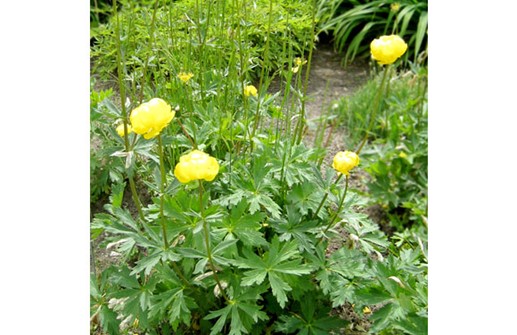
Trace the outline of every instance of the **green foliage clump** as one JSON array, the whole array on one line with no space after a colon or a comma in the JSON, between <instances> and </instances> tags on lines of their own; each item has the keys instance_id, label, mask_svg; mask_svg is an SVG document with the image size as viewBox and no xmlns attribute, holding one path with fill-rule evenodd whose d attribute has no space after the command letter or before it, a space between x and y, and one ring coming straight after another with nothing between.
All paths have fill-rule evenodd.
<instances>
[{"instance_id":1,"label":"green foliage clump","mask_svg":"<svg viewBox=\"0 0 517 335\"><path fill-rule=\"evenodd\" d=\"M411 63L427 63L427 42L428 12L426 0L405 0L397 1L376 0L372 1L362 0L345 1L341 0L318 0L318 6L319 32L330 34L338 51L345 51L344 63L347 64L357 57L369 57L370 41L383 35L397 34L405 40L409 47L407 53L403 56L402 61L405 65Z\"/></svg>"},{"instance_id":2,"label":"green foliage clump","mask_svg":"<svg viewBox=\"0 0 517 335\"><path fill-rule=\"evenodd\" d=\"M110 195L101 212L96 213L91 223L91 236L116 259L91 273L90 299L92 332L114 334L334 334L358 326L338 316L334 310L346 304L376 333L426 334L427 330L427 273L426 228L422 225L387 236L365 212L373 199L399 206L409 202L419 209L421 196L409 188L415 168L427 177L423 168L410 163L391 170L402 146L412 163L424 162L427 124L426 88L418 76L393 78L380 105L374 128L366 127L368 105L363 115L335 116L336 126L355 124L361 134L368 131L371 142L360 155L362 163L345 176L321 162L333 154L321 146L309 147L303 142L305 88L302 75L309 67L311 59L297 63L303 70L293 70L294 59L314 44L314 8L292 1L215 2L186 0L166 2L164 6L123 2L91 50L101 81L113 74L118 84L114 90L91 89L91 156L92 201L106 193ZM154 97L163 99L174 109L174 119L155 138L147 139L132 132L122 137L114 130L120 123L129 123L131 110ZM220 168L214 180L181 183L173 172L180 157L194 149L203 151L216 159ZM378 162L386 162L391 179L412 194L394 200L382 198L384 184L375 192ZM361 167L372 175L371 194L359 191L349 184ZM284 91L270 93L268 85L276 74L283 79ZM252 83L253 74L261 73L256 95L244 89ZM366 91L357 96L369 101L377 81ZM356 102L345 100L338 111ZM124 199L131 192L132 206ZM292 24L304 28L294 33ZM424 144L415 149L417 140ZM183 71L192 75L177 76Z\"/></svg>"},{"instance_id":3,"label":"green foliage clump","mask_svg":"<svg viewBox=\"0 0 517 335\"><path fill-rule=\"evenodd\" d=\"M121 40L124 45L123 62L132 81L138 81L141 76L145 76L144 68L152 68L153 76L164 76L169 78L183 69L206 71L213 68L238 67L242 78L254 81L258 78L263 67L272 73L285 66L285 59L279 56L290 47L294 55L300 56L306 54L311 46L310 39L314 37L312 12L309 6L294 0L271 1L265 0L258 0L250 2L230 1L210 1L182 0L167 2L156 7L152 4L140 4L129 1L122 1L118 15L110 17L108 22L96 28L94 36L96 41L90 54L95 60L94 71L105 78L116 73L116 51L115 29L118 23L121 27ZM265 53L269 59L264 59Z\"/></svg>"},{"instance_id":4,"label":"green foliage clump","mask_svg":"<svg viewBox=\"0 0 517 335\"><path fill-rule=\"evenodd\" d=\"M374 126L370 131L369 137L372 143L362 154L364 168L371 178L367 184L371 199L386 210L391 226L399 231L415 223L419 225L426 224L427 212L428 165L427 88L427 71L425 67L414 67L413 70L397 74L391 79L387 89L388 93L383 100ZM343 98L337 102L333 111L344 129L349 129L345 134L345 142L358 144L371 116L371 102L381 79L376 75L351 97Z\"/></svg>"}]
</instances>

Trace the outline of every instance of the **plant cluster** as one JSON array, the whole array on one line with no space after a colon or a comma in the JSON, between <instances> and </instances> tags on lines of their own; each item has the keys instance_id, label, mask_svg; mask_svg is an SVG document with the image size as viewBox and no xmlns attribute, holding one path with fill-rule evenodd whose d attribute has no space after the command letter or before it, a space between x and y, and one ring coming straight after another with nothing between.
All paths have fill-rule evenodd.
<instances>
[{"instance_id":1,"label":"plant cluster","mask_svg":"<svg viewBox=\"0 0 517 335\"><path fill-rule=\"evenodd\" d=\"M408 52L403 56L402 61L406 66L410 63L427 63L427 37L428 17L427 0L404 0L400 1L386 0L376 0L372 1L362 0L345 1L341 0L318 0L319 33L326 33L331 35L337 50L345 52L344 63L347 64L358 57L370 57L369 44L373 39L383 35L395 34L406 40L409 46Z\"/></svg>"},{"instance_id":2,"label":"plant cluster","mask_svg":"<svg viewBox=\"0 0 517 335\"><path fill-rule=\"evenodd\" d=\"M103 212L96 213L91 223L92 240L99 240L117 261L101 268L94 266L90 282L92 334L332 334L347 329L357 331L355 323L332 312L346 304L370 324L369 332L381 334L423 334L427 332L427 245L426 232L402 230L390 238L364 213L370 196L350 186L362 164L385 159L373 156L373 145L400 139L406 127L387 137L387 127L379 129L378 118L401 119L398 103L407 101L390 79L395 71L395 63L407 51L398 44L382 46L383 79L376 86L369 119L361 128L358 147L330 153L323 145L307 146L302 139L306 125L304 105L316 20L313 14L308 21L308 31L294 39L290 22L308 18L303 13L315 13L317 8L285 1L228 2L196 1L154 2L146 7L128 2L112 14L110 33L93 48L98 68L116 72L117 91L91 89L91 107L92 165L91 170L92 200L107 192L109 196ZM283 80L283 91L269 93L268 86L275 74ZM297 6L302 12L264 10L278 4ZM250 31L258 29L267 42L259 49ZM246 75L260 58L257 84ZM266 24L260 29L247 25L256 19ZM332 160L330 167L323 164L325 157ZM124 196L131 195L131 208ZM306 60L302 51L310 52ZM274 75L265 69L275 69ZM398 176L405 179L404 170Z\"/></svg>"},{"instance_id":3,"label":"plant cluster","mask_svg":"<svg viewBox=\"0 0 517 335\"><path fill-rule=\"evenodd\" d=\"M105 24L98 24L93 30L91 34L95 41L91 51L91 56L96 59L95 72L105 78L116 73L116 26L121 25L120 38L126 40L123 61L129 75L137 84L141 77L153 82L160 81L161 77L170 78L172 73L177 73L183 69L202 72L206 69L215 68L238 67L240 77L255 81L264 67L270 73L286 66L285 59L278 56L286 53L288 43L294 56L301 56L309 50L311 43L310 38L314 37L313 13L310 6L295 0L283 0L279 1L257 0L252 2L230 1L215 2L194 0L166 1L155 1L149 4L123 0L116 16L111 15ZM187 54L182 63L177 61L176 53ZM152 70L152 78L147 78L149 70Z\"/></svg>"},{"instance_id":4,"label":"plant cluster","mask_svg":"<svg viewBox=\"0 0 517 335\"><path fill-rule=\"evenodd\" d=\"M369 198L372 204L379 204L387 215L392 229L402 232L406 227L427 225L428 197L427 199L428 176L427 75L427 70L422 67L414 67L410 70L393 76L386 85L387 94L381 101L380 112L374 117L374 127L368 132L371 143L363 152L363 167L370 177L367 183ZM382 77L378 74L352 96L343 98L333 104L332 112L343 129L361 130L353 132L343 131L344 142L358 145L362 138L358 135L365 130L369 118L376 87L381 84Z\"/></svg>"}]
</instances>

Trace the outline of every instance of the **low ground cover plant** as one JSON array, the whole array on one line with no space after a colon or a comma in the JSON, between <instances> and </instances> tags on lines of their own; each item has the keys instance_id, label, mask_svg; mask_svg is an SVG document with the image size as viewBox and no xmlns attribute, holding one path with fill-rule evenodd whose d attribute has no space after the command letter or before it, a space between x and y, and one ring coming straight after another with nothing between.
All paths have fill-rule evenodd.
<instances>
[{"instance_id":1,"label":"low ground cover plant","mask_svg":"<svg viewBox=\"0 0 517 335\"><path fill-rule=\"evenodd\" d=\"M227 6L203 1L177 1L130 7L128 12L113 10L109 42L99 38L93 57L108 73L115 72L115 89L91 89L91 196L95 201L107 196L102 211L95 213L91 223L92 240L100 240L101 247L112 252L112 263L94 267L91 276L91 329L94 334L330 334L358 330L358 322L341 317L336 311L345 305L362 320L362 331L378 334L423 334L427 332L427 232L418 219L410 228L401 223L394 234L385 233L364 211L375 201L411 209L411 215L423 218L427 173L413 163L424 163L426 140L413 149L428 128L419 125L426 119L426 88L419 87L417 94L409 88L396 67L409 46L397 35L387 35L372 42L371 53L382 74L369 83L371 102L364 114L349 117L344 106L338 119L362 125L356 131L354 145L331 153L321 142L310 146L302 140L307 127L304 106L316 29L316 5L304 7L303 13L308 13L310 30L295 38L290 23L307 16L291 11L285 19L285 30L277 31L271 27L280 20L277 11L264 13L267 6L301 6L288 1L233 2ZM258 29L265 40L259 47L252 34L233 41L217 39L226 33ZM371 175L370 192L354 188L357 173L364 166ZM282 89L272 93L268 88L274 76L282 79ZM413 171L420 171L423 179L415 190L406 187L414 182ZM398 188L382 184L383 177L395 182ZM382 198L385 192L396 193L397 200ZM194 19L173 25L186 14ZM261 29L251 27L256 19L264 23ZM170 20L168 24L158 24L162 15ZM403 144L406 158L396 151ZM383 160L388 172L377 166ZM395 153L408 161L396 161ZM178 37L185 29L188 39ZM260 66L252 67L257 56ZM408 96L418 101L408 104ZM254 44L253 52L246 47Z\"/></svg>"}]
</instances>

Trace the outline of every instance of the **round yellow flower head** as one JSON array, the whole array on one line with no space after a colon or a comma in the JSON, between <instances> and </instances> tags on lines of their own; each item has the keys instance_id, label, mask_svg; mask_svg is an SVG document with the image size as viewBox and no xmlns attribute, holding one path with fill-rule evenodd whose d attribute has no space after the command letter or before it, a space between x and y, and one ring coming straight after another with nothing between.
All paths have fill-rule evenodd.
<instances>
[{"instance_id":1,"label":"round yellow flower head","mask_svg":"<svg viewBox=\"0 0 517 335\"><path fill-rule=\"evenodd\" d=\"M307 63L307 60L302 60L302 58L298 57L297 56L294 60L295 65L300 66L298 65L303 65Z\"/></svg>"},{"instance_id":2,"label":"round yellow flower head","mask_svg":"<svg viewBox=\"0 0 517 335\"><path fill-rule=\"evenodd\" d=\"M170 108L172 107L163 100L159 98L152 98L149 102L143 103L132 111L130 118L132 129L135 133L143 135L145 139L150 139L155 137L168 125L175 115L175 111Z\"/></svg>"},{"instance_id":3,"label":"round yellow flower head","mask_svg":"<svg viewBox=\"0 0 517 335\"><path fill-rule=\"evenodd\" d=\"M178 77L181 81L185 83L191 79L194 75L191 73L180 72L178 75Z\"/></svg>"},{"instance_id":4,"label":"round yellow flower head","mask_svg":"<svg viewBox=\"0 0 517 335\"><path fill-rule=\"evenodd\" d=\"M244 88L244 95L247 96L257 96L258 92L256 87L252 85L249 85Z\"/></svg>"},{"instance_id":5,"label":"round yellow flower head","mask_svg":"<svg viewBox=\"0 0 517 335\"><path fill-rule=\"evenodd\" d=\"M124 137L124 125L122 122L121 124L117 126L116 131L120 137ZM128 134L132 132L132 129L130 125L128 123L127 128Z\"/></svg>"},{"instance_id":6,"label":"round yellow flower head","mask_svg":"<svg viewBox=\"0 0 517 335\"><path fill-rule=\"evenodd\" d=\"M385 35L373 40L370 45L371 54L373 59L377 61L383 65L392 64L405 53L408 47L404 40L397 35L391 35L387 36Z\"/></svg>"},{"instance_id":7,"label":"round yellow flower head","mask_svg":"<svg viewBox=\"0 0 517 335\"><path fill-rule=\"evenodd\" d=\"M198 150L194 150L188 154L181 156L179 162L175 167L174 174L181 183L187 183L194 180L199 180L203 179L207 181L211 181L215 178L219 171L219 165L216 159L208 154Z\"/></svg>"},{"instance_id":8,"label":"round yellow flower head","mask_svg":"<svg viewBox=\"0 0 517 335\"><path fill-rule=\"evenodd\" d=\"M400 3L396 2L390 5L390 10L394 13L398 12L400 8Z\"/></svg>"},{"instance_id":9,"label":"round yellow flower head","mask_svg":"<svg viewBox=\"0 0 517 335\"><path fill-rule=\"evenodd\" d=\"M341 151L336 154L333 160L333 168L337 171L346 175L349 175L349 171L359 164L359 156L355 152L347 151Z\"/></svg>"}]
</instances>

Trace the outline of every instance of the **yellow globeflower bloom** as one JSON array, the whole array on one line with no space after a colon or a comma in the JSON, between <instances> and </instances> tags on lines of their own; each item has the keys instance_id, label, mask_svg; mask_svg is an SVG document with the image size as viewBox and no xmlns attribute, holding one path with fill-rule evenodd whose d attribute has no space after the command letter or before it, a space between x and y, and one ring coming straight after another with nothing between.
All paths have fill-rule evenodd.
<instances>
[{"instance_id":1,"label":"yellow globeflower bloom","mask_svg":"<svg viewBox=\"0 0 517 335\"><path fill-rule=\"evenodd\" d=\"M296 66L292 68L292 72L295 73L297 73L300 67L301 66L307 63L307 60L302 60L302 58L298 57L297 56L294 60L294 63Z\"/></svg>"},{"instance_id":2,"label":"yellow globeflower bloom","mask_svg":"<svg viewBox=\"0 0 517 335\"><path fill-rule=\"evenodd\" d=\"M302 58L298 57L297 56L294 60L295 65L300 66L298 65L303 65L307 63L307 60L302 60Z\"/></svg>"},{"instance_id":3,"label":"yellow globeflower bloom","mask_svg":"<svg viewBox=\"0 0 517 335\"><path fill-rule=\"evenodd\" d=\"M124 137L124 125L123 123L119 125L118 125L116 129L116 131L119 135L120 137ZM130 125L128 123L127 128L128 134L132 132L132 129Z\"/></svg>"},{"instance_id":4,"label":"yellow globeflower bloom","mask_svg":"<svg viewBox=\"0 0 517 335\"><path fill-rule=\"evenodd\" d=\"M150 139L155 137L168 125L175 115L175 111L170 108L172 107L163 100L159 98L152 98L149 102L143 103L132 111L130 118L132 129L137 134L143 135L145 139Z\"/></svg>"},{"instance_id":5,"label":"yellow globeflower bloom","mask_svg":"<svg viewBox=\"0 0 517 335\"><path fill-rule=\"evenodd\" d=\"M372 58L378 62L383 65L392 64L405 53L408 47L404 40L397 35L392 35L386 36L386 35L379 38L380 39L375 39L371 42L370 47Z\"/></svg>"},{"instance_id":6,"label":"yellow globeflower bloom","mask_svg":"<svg viewBox=\"0 0 517 335\"><path fill-rule=\"evenodd\" d=\"M400 8L400 3L396 2L390 5L390 10L394 13L398 12Z\"/></svg>"},{"instance_id":7,"label":"yellow globeflower bloom","mask_svg":"<svg viewBox=\"0 0 517 335\"><path fill-rule=\"evenodd\" d=\"M194 180L199 180L203 179L207 181L211 181L215 178L219 171L219 165L216 159L208 154L198 150L194 150L188 154L181 156L179 162L175 167L174 174L181 183L187 183Z\"/></svg>"},{"instance_id":8,"label":"yellow globeflower bloom","mask_svg":"<svg viewBox=\"0 0 517 335\"><path fill-rule=\"evenodd\" d=\"M181 81L185 83L189 81L194 75L192 73L180 72L178 75L178 77Z\"/></svg>"},{"instance_id":9,"label":"yellow globeflower bloom","mask_svg":"<svg viewBox=\"0 0 517 335\"><path fill-rule=\"evenodd\" d=\"M249 85L244 88L244 95L247 96L257 96L258 92L256 87L252 85Z\"/></svg>"},{"instance_id":10,"label":"yellow globeflower bloom","mask_svg":"<svg viewBox=\"0 0 517 335\"><path fill-rule=\"evenodd\" d=\"M346 175L349 175L349 171L359 164L359 156L355 152L347 151L338 152L335 156L333 160L333 168L337 171Z\"/></svg>"}]
</instances>

